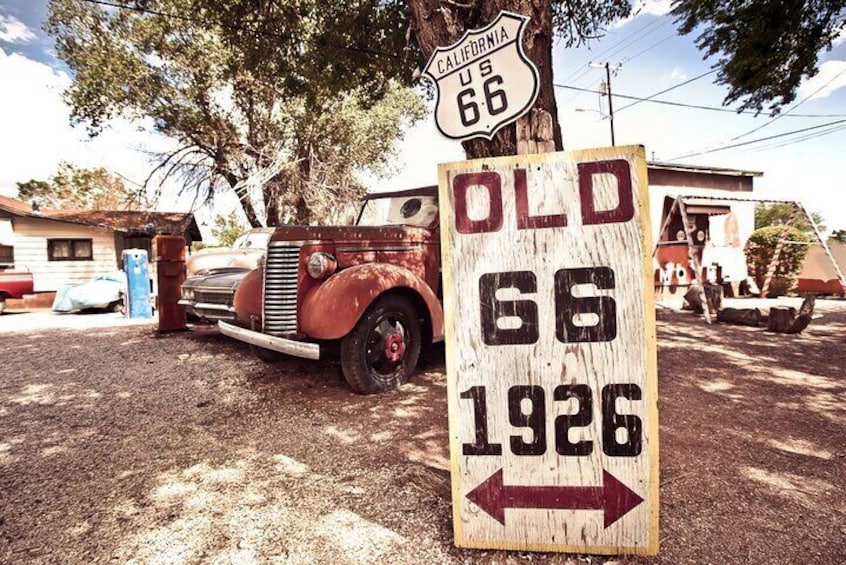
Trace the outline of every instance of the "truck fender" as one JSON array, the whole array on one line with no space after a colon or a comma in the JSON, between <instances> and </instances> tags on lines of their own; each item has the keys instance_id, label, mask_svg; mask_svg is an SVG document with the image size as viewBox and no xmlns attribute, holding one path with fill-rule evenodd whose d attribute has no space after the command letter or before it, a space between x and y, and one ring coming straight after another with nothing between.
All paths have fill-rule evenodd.
<instances>
[{"instance_id":1,"label":"truck fender","mask_svg":"<svg viewBox=\"0 0 846 565\"><path fill-rule=\"evenodd\" d=\"M311 338L328 340L342 338L352 330L370 305L381 295L391 290L412 291L421 298L426 307L431 323L433 341L443 341L444 325L442 306L431 288L422 280L408 269L389 264L368 264L347 268L332 276L322 284L313 289L304 297L300 313L300 331Z\"/></svg>"}]
</instances>

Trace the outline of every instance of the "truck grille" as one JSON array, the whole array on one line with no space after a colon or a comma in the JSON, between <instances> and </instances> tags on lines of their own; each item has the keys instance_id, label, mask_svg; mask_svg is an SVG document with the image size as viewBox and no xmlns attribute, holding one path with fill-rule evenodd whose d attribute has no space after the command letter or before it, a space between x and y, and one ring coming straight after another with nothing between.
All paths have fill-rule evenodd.
<instances>
[{"instance_id":1,"label":"truck grille","mask_svg":"<svg viewBox=\"0 0 846 565\"><path fill-rule=\"evenodd\" d=\"M234 294L230 291L217 292L203 291L196 290L194 293L194 301L197 303L203 303L232 306Z\"/></svg>"},{"instance_id":2,"label":"truck grille","mask_svg":"<svg viewBox=\"0 0 846 565\"><path fill-rule=\"evenodd\" d=\"M300 243L284 242L269 242L265 264L263 295L264 299L264 315L263 328L266 333L273 335L281 335L297 332L297 287L299 264Z\"/></svg>"}]
</instances>

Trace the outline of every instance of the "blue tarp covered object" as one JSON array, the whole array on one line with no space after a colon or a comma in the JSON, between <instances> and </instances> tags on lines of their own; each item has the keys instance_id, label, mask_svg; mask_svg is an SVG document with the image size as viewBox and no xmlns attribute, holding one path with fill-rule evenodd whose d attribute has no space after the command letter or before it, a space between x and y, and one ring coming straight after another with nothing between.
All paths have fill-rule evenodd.
<instances>
[{"instance_id":1,"label":"blue tarp covered object","mask_svg":"<svg viewBox=\"0 0 846 565\"><path fill-rule=\"evenodd\" d=\"M121 300L121 294L126 284L126 279L123 270L111 273L96 276L90 282L79 285L62 287L57 292L51 309L56 312L66 312L94 308L107 308L112 304Z\"/></svg>"}]
</instances>

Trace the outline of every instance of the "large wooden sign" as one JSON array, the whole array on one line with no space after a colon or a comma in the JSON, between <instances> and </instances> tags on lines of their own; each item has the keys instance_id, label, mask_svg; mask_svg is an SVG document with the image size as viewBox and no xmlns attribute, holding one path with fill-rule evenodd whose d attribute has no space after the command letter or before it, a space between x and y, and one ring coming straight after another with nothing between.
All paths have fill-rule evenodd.
<instances>
[{"instance_id":1,"label":"large wooden sign","mask_svg":"<svg viewBox=\"0 0 846 565\"><path fill-rule=\"evenodd\" d=\"M493 22L481 29L467 31L459 41L449 47L438 47L433 53L423 71L436 87L438 95L435 110L435 118L438 129L445 136L454 139L465 139L483 137L490 140L499 129L516 120L531 109L539 93L539 75L536 67L523 51L522 36L528 17L502 10Z\"/></svg>"},{"instance_id":2,"label":"large wooden sign","mask_svg":"<svg viewBox=\"0 0 846 565\"><path fill-rule=\"evenodd\" d=\"M643 147L636 146L458 162L439 166L454 519L456 544L465 547L604 553L654 554L657 550L658 500L658 436L655 332L646 167Z\"/></svg>"}]
</instances>

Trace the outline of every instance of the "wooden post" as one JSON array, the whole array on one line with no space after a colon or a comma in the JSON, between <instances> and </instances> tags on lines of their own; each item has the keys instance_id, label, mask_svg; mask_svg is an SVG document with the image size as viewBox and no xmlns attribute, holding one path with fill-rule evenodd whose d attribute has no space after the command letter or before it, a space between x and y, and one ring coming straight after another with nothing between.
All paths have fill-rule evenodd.
<instances>
[{"instance_id":1,"label":"wooden post","mask_svg":"<svg viewBox=\"0 0 846 565\"><path fill-rule=\"evenodd\" d=\"M783 228L778 242L772 258L771 258L762 288L761 293L762 298L766 297L779 260L780 255L789 230L793 223L799 206L794 202L793 208L789 217Z\"/></svg>"},{"instance_id":2,"label":"wooden post","mask_svg":"<svg viewBox=\"0 0 846 565\"><path fill-rule=\"evenodd\" d=\"M555 146L553 134L553 122L551 114L541 109L533 108L530 112L518 119L516 123L517 155L544 153L550 153L555 151Z\"/></svg>"},{"instance_id":3,"label":"wooden post","mask_svg":"<svg viewBox=\"0 0 846 565\"><path fill-rule=\"evenodd\" d=\"M678 206L679 198L674 200L672 205L663 223L653 247L653 259L657 252L658 247L663 235L668 228L672 218Z\"/></svg>"},{"instance_id":4,"label":"wooden post","mask_svg":"<svg viewBox=\"0 0 846 565\"><path fill-rule=\"evenodd\" d=\"M702 277L700 264L694 248L693 230L689 224L686 206L681 197L677 197L676 201L681 214L684 228L688 245L689 255L694 275L694 280L699 283L700 292L700 296L703 306L703 313L707 323L711 324L711 314L705 290L705 282Z\"/></svg>"}]
</instances>

